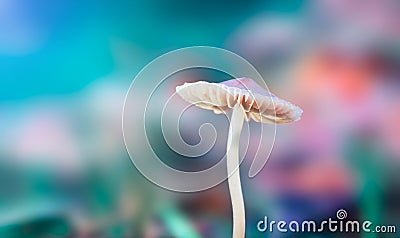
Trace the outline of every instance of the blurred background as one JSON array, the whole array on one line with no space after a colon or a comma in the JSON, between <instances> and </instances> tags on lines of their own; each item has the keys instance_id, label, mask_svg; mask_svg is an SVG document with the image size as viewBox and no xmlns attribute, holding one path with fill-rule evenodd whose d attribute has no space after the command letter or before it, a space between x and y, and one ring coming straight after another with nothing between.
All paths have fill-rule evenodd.
<instances>
[{"instance_id":1,"label":"blurred background","mask_svg":"<svg viewBox=\"0 0 400 238\"><path fill-rule=\"evenodd\" d=\"M244 57L259 70L272 92L299 105L304 111L302 120L289 125L278 126L275 146L267 165L255 179L246 178L248 167L243 169L242 178L247 217L247 237L399 237L395 234L361 233L259 233L255 226L265 215L274 220L323 220L336 217L336 211L341 208L347 210L349 219L371 221L377 225L400 225L400 2L388 0L317 0L303 1L241 0L229 1L193 0L149 1L0 0L0 237L143 237L147 238L170 237L230 237L232 228L230 200L226 182L204 192L186 194L167 191L149 183L134 167L124 147L121 126L123 100L131 82L140 69L156 57L175 49L196 45L223 47ZM196 162L198 166L208 166L207 157ZM226 79L219 75L210 77L209 81ZM227 130L228 124L222 121L222 130ZM161 151L168 152L168 147L161 147ZM205 116L213 114L197 111ZM225 146L215 148L223 152Z\"/></svg>"}]
</instances>

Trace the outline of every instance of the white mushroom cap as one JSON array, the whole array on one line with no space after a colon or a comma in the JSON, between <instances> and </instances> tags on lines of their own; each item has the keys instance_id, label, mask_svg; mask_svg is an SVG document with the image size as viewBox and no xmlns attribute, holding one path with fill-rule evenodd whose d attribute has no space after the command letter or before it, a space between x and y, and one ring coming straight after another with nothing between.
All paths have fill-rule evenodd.
<instances>
[{"instance_id":1,"label":"white mushroom cap","mask_svg":"<svg viewBox=\"0 0 400 238\"><path fill-rule=\"evenodd\" d=\"M298 106L279 98L260 86L253 80L249 78L239 78L230 80L220 83L211 83L203 81L200 81L192 83L184 83L183 85L176 87L176 92L185 100L196 105L196 106L213 111L218 114L227 112L234 107L236 103L240 103L244 109L248 121L251 117L255 122L272 123L286 123L299 120L303 111Z\"/></svg>"}]
</instances>

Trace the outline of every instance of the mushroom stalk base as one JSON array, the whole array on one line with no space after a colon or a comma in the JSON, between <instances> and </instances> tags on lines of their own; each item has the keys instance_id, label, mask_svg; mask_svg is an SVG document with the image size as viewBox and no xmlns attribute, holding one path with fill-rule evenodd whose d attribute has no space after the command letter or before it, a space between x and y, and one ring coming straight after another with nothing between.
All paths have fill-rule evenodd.
<instances>
[{"instance_id":1,"label":"mushroom stalk base","mask_svg":"<svg viewBox=\"0 0 400 238\"><path fill-rule=\"evenodd\" d=\"M245 115L244 111L241 105L236 104L232 111L232 115L229 130L227 146L227 160L228 182L232 205L233 221L233 238L241 238L245 237L245 210L240 178L239 163L240 165L239 156L239 148L240 136L242 128Z\"/></svg>"}]
</instances>

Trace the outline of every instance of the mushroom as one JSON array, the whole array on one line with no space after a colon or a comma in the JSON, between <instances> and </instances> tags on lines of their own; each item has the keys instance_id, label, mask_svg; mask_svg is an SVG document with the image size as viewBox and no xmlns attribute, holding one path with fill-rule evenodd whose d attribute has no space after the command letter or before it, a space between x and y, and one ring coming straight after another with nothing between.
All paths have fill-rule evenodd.
<instances>
[{"instance_id":1,"label":"mushroom","mask_svg":"<svg viewBox=\"0 0 400 238\"><path fill-rule=\"evenodd\" d=\"M245 210L241 185L239 169L239 146L240 136L244 120L248 121L252 119L257 122L270 123L286 123L299 120L302 113L300 108L284 100L280 99L259 85L253 80L249 78L239 78L230 80L220 83L212 83L201 81L190 83L184 83L183 85L176 87L176 92L185 100L203 109L213 110L217 114L226 113L232 109L232 114L229 129L227 148L227 160L228 184L231 198L233 218L233 238L241 238L245 236Z\"/></svg>"}]
</instances>

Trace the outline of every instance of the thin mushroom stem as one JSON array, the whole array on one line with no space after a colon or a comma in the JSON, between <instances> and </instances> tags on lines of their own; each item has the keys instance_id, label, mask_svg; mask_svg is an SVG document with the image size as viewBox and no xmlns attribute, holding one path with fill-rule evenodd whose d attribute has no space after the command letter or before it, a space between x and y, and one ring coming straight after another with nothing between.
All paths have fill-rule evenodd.
<instances>
[{"instance_id":1,"label":"thin mushroom stem","mask_svg":"<svg viewBox=\"0 0 400 238\"><path fill-rule=\"evenodd\" d=\"M227 146L227 160L228 182L232 206L233 220L233 238L241 238L245 237L245 210L240 178L239 163L240 165L239 156L239 148L240 136L242 128L245 115L243 108L240 104L236 104L232 111L232 115L230 123Z\"/></svg>"}]
</instances>

